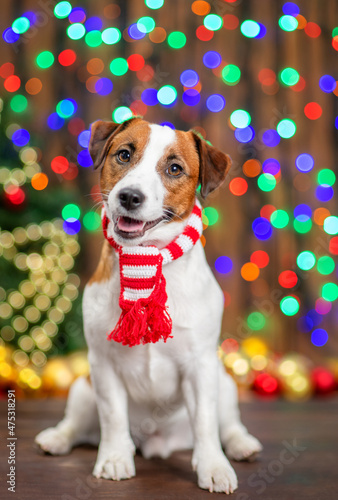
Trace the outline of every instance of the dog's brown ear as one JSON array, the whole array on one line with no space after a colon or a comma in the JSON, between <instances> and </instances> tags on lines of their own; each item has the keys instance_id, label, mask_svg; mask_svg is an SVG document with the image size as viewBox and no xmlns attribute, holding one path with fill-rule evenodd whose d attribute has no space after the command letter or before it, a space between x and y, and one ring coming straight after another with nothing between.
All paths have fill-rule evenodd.
<instances>
[{"instance_id":1,"label":"dog's brown ear","mask_svg":"<svg viewBox=\"0 0 338 500\"><path fill-rule=\"evenodd\" d=\"M209 193L213 191L223 183L231 165L231 158L226 154L214 147L210 145L194 131L191 131L198 151L200 160L199 181L201 185L201 197L206 198Z\"/></svg>"},{"instance_id":2,"label":"dog's brown ear","mask_svg":"<svg viewBox=\"0 0 338 500\"><path fill-rule=\"evenodd\" d=\"M133 119L133 118L126 121L121 124L107 121L98 120L91 124L91 132L89 144L88 149L93 161L95 170L96 169L101 166L108 152L109 147L111 143L111 139L128 126Z\"/></svg>"}]
</instances>

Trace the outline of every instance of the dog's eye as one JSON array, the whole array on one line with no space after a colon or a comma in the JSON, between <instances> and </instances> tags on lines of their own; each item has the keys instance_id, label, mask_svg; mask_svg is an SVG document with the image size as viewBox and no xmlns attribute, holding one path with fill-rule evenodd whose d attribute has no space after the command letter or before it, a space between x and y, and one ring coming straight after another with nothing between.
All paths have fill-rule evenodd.
<instances>
[{"instance_id":1,"label":"dog's eye","mask_svg":"<svg viewBox=\"0 0 338 500\"><path fill-rule=\"evenodd\" d=\"M166 172L171 176L177 177L181 175L183 171L183 169L180 165L176 164L173 164L169 166Z\"/></svg>"},{"instance_id":2,"label":"dog's eye","mask_svg":"<svg viewBox=\"0 0 338 500\"><path fill-rule=\"evenodd\" d=\"M129 151L127 150L122 150L118 152L117 155L118 160L123 163L126 163L130 161L131 155Z\"/></svg>"}]
</instances>

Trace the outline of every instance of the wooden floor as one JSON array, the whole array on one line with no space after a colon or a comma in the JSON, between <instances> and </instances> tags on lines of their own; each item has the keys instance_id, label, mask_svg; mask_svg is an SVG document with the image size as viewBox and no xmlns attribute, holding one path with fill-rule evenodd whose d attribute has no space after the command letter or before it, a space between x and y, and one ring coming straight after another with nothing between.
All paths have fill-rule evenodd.
<instances>
[{"instance_id":1,"label":"wooden floor","mask_svg":"<svg viewBox=\"0 0 338 500\"><path fill-rule=\"evenodd\" d=\"M2 399L0 403L1 417L1 499L30 500L76 500L124 499L159 500L173 500L225 498L219 494L211 494L198 488L195 475L190 466L191 452L177 452L168 460L155 459L145 460L140 455L136 456L136 478L119 482L95 479L91 476L97 449L87 446L78 447L69 456L57 457L43 455L34 445L34 436L41 430L58 422L62 416L65 400L29 400L17 402L16 493L7 492L5 474L9 473L7 439L7 402ZM338 397L301 403L290 403L283 401L254 401L241 404L243 420L253 434L263 442L264 450L259 460L253 463L232 463L239 477L239 488L230 498L236 500L338 500Z\"/></svg>"}]
</instances>

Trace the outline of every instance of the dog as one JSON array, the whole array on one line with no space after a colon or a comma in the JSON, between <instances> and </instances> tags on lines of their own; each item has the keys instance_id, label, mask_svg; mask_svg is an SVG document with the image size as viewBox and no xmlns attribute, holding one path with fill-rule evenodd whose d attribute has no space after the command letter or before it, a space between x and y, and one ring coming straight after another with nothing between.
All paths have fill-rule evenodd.
<instances>
[{"instance_id":1,"label":"dog","mask_svg":"<svg viewBox=\"0 0 338 500\"><path fill-rule=\"evenodd\" d=\"M107 340L107 335L121 319L121 273L117 248L127 252L131 248L137 253L149 248L159 253L184 233L188 224L197 227L198 217L192 222L192 212L200 206L196 199L198 185L203 199L224 181L231 164L230 157L209 144L193 131L176 131L167 126L150 124L138 116L120 124L98 120L92 124L89 148L95 168L100 168L100 183L105 217L109 224L98 267L84 290L83 305L84 328L90 367L90 381L83 377L76 380L71 387L63 420L55 427L44 430L37 435L36 442L45 452L56 455L68 454L74 446L84 443L99 444L98 453L93 475L98 478L121 480L135 476L134 454L137 447L146 459L154 456L167 457L176 450L193 449L192 466L197 473L198 486L209 491L231 493L237 488L237 477L221 447L232 460L253 459L262 449L260 442L248 432L240 420L235 383L225 370L217 355L217 347L224 305L223 294L208 265L200 239L163 267L160 283L162 300L165 286L165 302L160 315L169 329L165 337L143 343L140 339L131 347L120 340ZM116 249L110 244L113 239ZM145 317L141 311L140 320Z\"/></svg>"}]
</instances>

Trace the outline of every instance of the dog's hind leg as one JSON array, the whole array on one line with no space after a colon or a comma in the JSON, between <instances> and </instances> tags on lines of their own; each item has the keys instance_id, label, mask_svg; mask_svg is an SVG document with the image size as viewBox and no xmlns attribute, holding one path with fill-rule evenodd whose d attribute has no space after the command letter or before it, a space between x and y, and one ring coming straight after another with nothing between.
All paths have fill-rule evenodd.
<instances>
[{"instance_id":1,"label":"dog's hind leg","mask_svg":"<svg viewBox=\"0 0 338 500\"><path fill-rule=\"evenodd\" d=\"M41 432L36 436L35 441L43 451L55 455L64 455L69 453L73 447L79 444L86 443L98 445L99 441L99 423L93 389L88 381L83 377L79 377L72 385L69 393L64 418L54 427L48 428Z\"/></svg>"},{"instance_id":2,"label":"dog's hind leg","mask_svg":"<svg viewBox=\"0 0 338 500\"><path fill-rule=\"evenodd\" d=\"M219 412L220 436L222 445L225 449L227 457L236 460L253 460L262 449L261 443L253 436L249 434L246 428L242 423L240 419L240 414L238 404L237 388L235 383L231 376L226 372L220 363L219 370Z\"/></svg>"}]
</instances>

